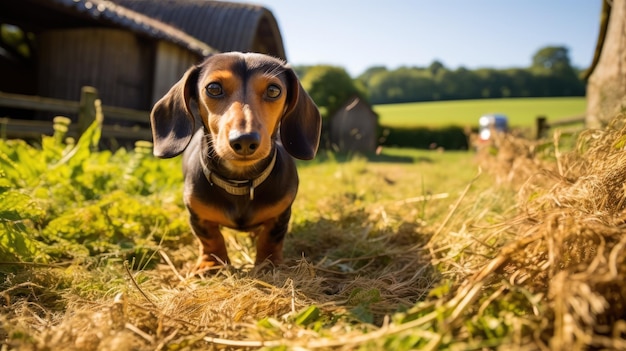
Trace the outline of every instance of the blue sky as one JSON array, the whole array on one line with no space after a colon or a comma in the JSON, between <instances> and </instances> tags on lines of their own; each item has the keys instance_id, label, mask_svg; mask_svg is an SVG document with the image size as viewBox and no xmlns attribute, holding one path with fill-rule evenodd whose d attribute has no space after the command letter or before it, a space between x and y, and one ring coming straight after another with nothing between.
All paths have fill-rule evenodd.
<instances>
[{"instance_id":1,"label":"blue sky","mask_svg":"<svg viewBox=\"0 0 626 351\"><path fill-rule=\"evenodd\" d=\"M499 68L528 67L535 52L542 47L552 45L567 46L573 66L586 68L591 62L599 28L601 0L350 0L251 0L270 9L278 21L289 61L295 65L330 64L343 67L354 77L373 65L381 65L392 69L401 66L426 66L436 59L453 69L462 66L472 69L483 67Z\"/></svg>"}]
</instances>

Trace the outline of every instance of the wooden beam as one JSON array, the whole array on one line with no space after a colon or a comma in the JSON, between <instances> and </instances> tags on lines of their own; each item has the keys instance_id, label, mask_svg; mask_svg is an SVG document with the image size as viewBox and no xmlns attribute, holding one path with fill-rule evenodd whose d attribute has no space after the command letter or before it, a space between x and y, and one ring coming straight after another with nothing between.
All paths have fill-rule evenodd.
<instances>
[{"instance_id":1,"label":"wooden beam","mask_svg":"<svg viewBox=\"0 0 626 351\"><path fill-rule=\"evenodd\" d=\"M43 135L53 135L54 131L52 122L46 121L36 121L4 118L0 118L0 139L15 138L21 138L34 139L39 138ZM151 129L137 126L129 127L117 125L104 125L102 128L102 138L113 138L152 141ZM78 137L78 125L72 124L69 129L67 135L74 137Z\"/></svg>"},{"instance_id":2,"label":"wooden beam","mask_svg":"<svg viewBox=\"0 0 626 351\"><path fill-rule=\"evenodd\" d=\"M42 111L47 111L56 113L75 114L79 112L80 105L79 101L63 100L37 96L8 93L0 91L0 106L29 110ZM138 123L149 123L149 111L144 111L120 107L103 105L102 107L103 113L106 119L112 119L120 121L126 121Z\"/></svg>"},{"instance_id":3,"label":"wooden beam","mask_svg":"<svg viewBox=\"0 0 626 351\"><path fill-rule=\"evenodd\" d=\"M102 106L102 110L105 117L105 119L114 119L122 121L127 121L139 123L150 123L150 113L147 111L137 110L119 107L104 105L106 106Z\"/></svg>"},{"instance_id":4,"label":"wooden beam","mask_svg":"<svg viewBox=\"0 0 626 351\"><path fill-rule=\"evenodd\" d=\"M0 106L30 110L41 111L48 111L58 113L77 113L79 108L79 101L74 101L62 100L37 96L8 93L0 91Z\"/></svg>"}]
</instances>

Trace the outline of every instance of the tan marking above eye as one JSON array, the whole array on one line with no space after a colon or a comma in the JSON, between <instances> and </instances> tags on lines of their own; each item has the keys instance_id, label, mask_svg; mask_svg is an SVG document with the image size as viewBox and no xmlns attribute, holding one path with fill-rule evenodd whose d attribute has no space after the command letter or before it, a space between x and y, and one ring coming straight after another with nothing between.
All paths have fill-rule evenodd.
<instances>
[{"instance_id":1,"label":"tan marking above eye","mask_svg":"<svg viewBox=\"0 0 626 351\"><path fill-rule=\"evenodd\" d=\"M216 70L211 72L203 79L204 84L204 90L207 96L212 97L222 97L226 96L230 94L237 89L238 89L241 84L240 78L234 74L229 70Z\"/></svg>"},{"instance_id":2,"label":"tan marking above eye","mask_svg":"<svg viewBox=\"0 0 626 351\"><path fill-rule=\"evenodd\" d=\"M249 82L255 94L265 100L271 102L276 100L280 100L285 90L285 84L279 77L260 74L250 78Z\"/></svg>"}]
</instances>

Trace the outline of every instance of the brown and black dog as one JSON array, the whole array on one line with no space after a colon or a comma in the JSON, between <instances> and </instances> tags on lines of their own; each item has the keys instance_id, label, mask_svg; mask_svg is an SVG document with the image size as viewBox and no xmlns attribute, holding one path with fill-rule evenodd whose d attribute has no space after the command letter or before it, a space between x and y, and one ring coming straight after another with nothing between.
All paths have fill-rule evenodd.
<instances>
[{"instance_id":1,"label":"brown and black dog","mask_svg":"<svg viewBox=\"0 0 626 351\"><path fill-rule=\"evenodd\" d=\"M197 268L201 269L230 262L220 226L251 232L256 238L257 254L255 264L259 264L268 258L274 265L283 262L282 248L298 186L298 175L293 157L307 161L315 156L319 144L321 119L317 106L301 86L294 71L281 60L262 54L232 52L212 55L188 71L152 109L151 118L155 156L163 158L175 157L185 151L183 158L184 186L184 201L189 211L191 228L201 243L201 255ZM203 121L197 132L195 120Z\"/></svg>"}]
</instances>

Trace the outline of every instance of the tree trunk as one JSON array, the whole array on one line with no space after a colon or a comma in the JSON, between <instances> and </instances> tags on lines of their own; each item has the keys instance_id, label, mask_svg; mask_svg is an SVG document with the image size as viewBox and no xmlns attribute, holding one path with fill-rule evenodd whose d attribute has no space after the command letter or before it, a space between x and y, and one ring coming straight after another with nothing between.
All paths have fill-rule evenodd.
<instances>
[{"instance_id":1,"label":"tree trunk","mask_svg":"<svg viewBox=\"0 0 626 351\"><path fill-rule=\"evenodd\" d=\"M609 1L605 0L603 4L602 21L596 52L587 85L587 104L586 123L589 128L598 128L604 126L619 113L626 111L626 0L615 0Z\"/></svg>"}]
</instances>

